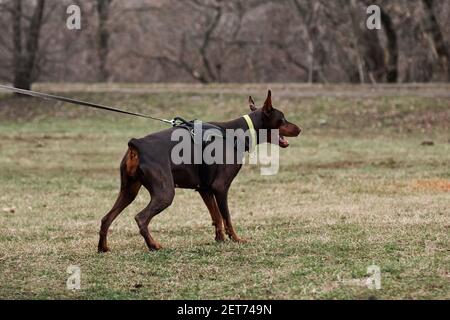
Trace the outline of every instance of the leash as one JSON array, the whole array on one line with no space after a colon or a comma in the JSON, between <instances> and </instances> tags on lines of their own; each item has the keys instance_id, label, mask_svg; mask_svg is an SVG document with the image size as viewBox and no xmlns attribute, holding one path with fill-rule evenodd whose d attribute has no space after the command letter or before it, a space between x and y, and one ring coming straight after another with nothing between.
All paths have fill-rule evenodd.
<instances>
[{"instance_id":1,"label":"leash","mask_svg":"<svg viewBox=\"0 0 450 320\"><path fill-rule=\"evenodd\" d=\"M11 91L25 95L36 97L48 100L54 100L83 106L105 110L125 114L145 118L162 122L167 123L173 126L179 125L181 123L186 123L187 121L179 117L169 120L165 119L142 114L123 110L102 105L89 102L82 101L70 98L54 95L27 90L3 85L0 84L0 88L2 89Z\"/></svg>"},{"instance_id":2,"label":"leash","mask_svg":"<svg viewBox=\"0 0 450 320\"><path fill-rule=\"evenodd\" d=\"M191 136L194 137L194 120L188 121L180 117L174 117L173 119L169 120L162 118L155 117L139 113L132 112L110 107L104 105L83 101L65 97L44 93L28 90L2 85L0 83L0 88L6 90L21 94L44 99L47 100L53 100L63 102L99 109L130 115L149 119L169 124L173 126L182 127L186 129L190 132ZM221 128L217 126L203 122L202 126L211 129L213 128L222 132L220 135L212 134L223 139L224 135ZM254 137L252 141L256 141ZM252 138L254 133L252 131Z\"/></svg>"}]
</instances>

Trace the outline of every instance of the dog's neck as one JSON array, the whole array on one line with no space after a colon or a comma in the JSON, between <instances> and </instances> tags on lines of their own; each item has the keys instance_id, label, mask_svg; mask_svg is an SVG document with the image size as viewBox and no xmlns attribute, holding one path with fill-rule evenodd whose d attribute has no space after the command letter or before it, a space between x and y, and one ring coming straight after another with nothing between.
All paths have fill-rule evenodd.
<instances>
[{"instance_id":1,"label":"dog's neck","mask_svg":"<svg viewBox=\"0 0 450 320\"><path fill-rule=\"evenodd\" d=\"M242 129L245 131L249 129L248 125L246 121L243 117L241 117L236 119L224 122L216 122L217 125L225 129ZM263 129L262 112L258 110L248 114L253 123L254 129L257 130Z\"/></svg>"},{"instance_id":2,"label":"dog's neck","mask_svg":"<svg viewBox=\"0 0 450 320\"><path fill-rule=\"evenodd\" d=\"M236 119L224 122L221 122L213 123L223 128L224 129L232 129L234 130L241 129L245 131L249 130L249 127L246 120L245 121L244 117L241 117ZM254 129L255 129L257 133L259 129L264 129L263 124L262 116L262 112L259 110L252 112L248 114L253 124ZM256 134L256 144L259 144L259 136L260 135ZM247 152L248 150L248 146L246 143L246 147L245 148Z\"/></svg>"}]
</instances>

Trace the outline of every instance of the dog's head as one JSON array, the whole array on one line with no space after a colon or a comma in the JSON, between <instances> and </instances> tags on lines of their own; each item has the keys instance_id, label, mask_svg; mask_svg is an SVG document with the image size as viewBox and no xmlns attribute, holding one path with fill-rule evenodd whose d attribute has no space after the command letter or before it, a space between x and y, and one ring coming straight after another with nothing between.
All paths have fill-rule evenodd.
<instances>
[{"instance_id":1,"label":"dog's head","mask_svg":"<svg viewBox=\"0 0 450 320\"><path fill-rule=\"evenodd\" d=\"M249 101L250 109L255 112L260 112L262 120L262 129L279 129L278 145L283 148L289 147L289 141L284 137L296 137L300 134L301 130L298 126L286 120L285 115L279 110L272 106L271 92L269 89L267 97L262 108L257 108L251 96L249 96ZM272 143L276 144L276 141L271 142L271 136L272 135L268 134L268 143Z\"/></svg>"}]
</instances>

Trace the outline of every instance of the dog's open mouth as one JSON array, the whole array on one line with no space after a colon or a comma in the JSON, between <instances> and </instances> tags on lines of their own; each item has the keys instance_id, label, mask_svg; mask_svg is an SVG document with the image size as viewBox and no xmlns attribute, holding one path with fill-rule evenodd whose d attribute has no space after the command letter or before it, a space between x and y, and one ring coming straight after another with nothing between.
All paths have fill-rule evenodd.
<instances>
[{"instance_id":1,"label":"dog's open mouth","mask_svg":"<svg viewBox=\"0 0 450 320\"><path fill-rule=\"evenodd\" d=\"M279 146L283 148L285 148L289 146L289 143L287 139L281 135L279 135Z\"/></svg>"}]
</instances>

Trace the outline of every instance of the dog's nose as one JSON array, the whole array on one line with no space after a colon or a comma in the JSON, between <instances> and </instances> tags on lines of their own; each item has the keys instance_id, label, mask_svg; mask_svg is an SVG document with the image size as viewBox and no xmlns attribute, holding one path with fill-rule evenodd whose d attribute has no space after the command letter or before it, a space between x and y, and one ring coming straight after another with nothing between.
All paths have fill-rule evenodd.
<instances>
[{"instance_id":1,"label":"dog's nose","mask_svg":"<svg viewBox=\"0 0 450 320\"><path fill-rule=\"evenodd\" d=\"M298 126L296 126L296 136L297 136L302 132L302 128Z\"/></svg>"}]
</instances>

